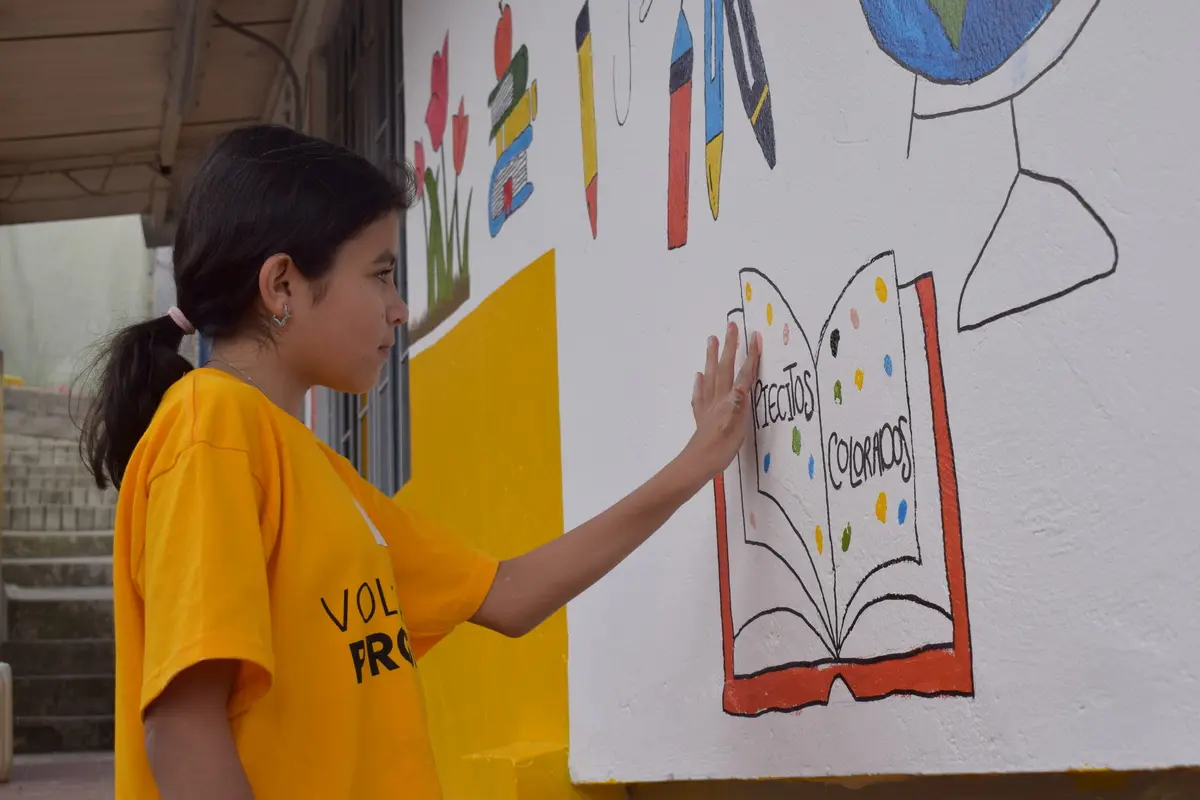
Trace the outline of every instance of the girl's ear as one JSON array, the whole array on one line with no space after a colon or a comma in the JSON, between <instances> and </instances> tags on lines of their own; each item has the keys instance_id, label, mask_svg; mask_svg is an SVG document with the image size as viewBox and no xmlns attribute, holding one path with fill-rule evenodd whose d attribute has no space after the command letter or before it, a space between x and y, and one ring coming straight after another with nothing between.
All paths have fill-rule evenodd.
<instances>
[{"instance_id":1,"label":"girl's ear","mask_svg":"<svg viewBox=\"0 0 1200 800\"><path fill-rule=\"evenodd\" d=\"M287 254L275 254L266 259L261 266L259 274L259 285L260 297L267 312L278 317L283 317L285 304L292 300L293 283L299 276L295 263Z\"/></svg>"}]
</instances>

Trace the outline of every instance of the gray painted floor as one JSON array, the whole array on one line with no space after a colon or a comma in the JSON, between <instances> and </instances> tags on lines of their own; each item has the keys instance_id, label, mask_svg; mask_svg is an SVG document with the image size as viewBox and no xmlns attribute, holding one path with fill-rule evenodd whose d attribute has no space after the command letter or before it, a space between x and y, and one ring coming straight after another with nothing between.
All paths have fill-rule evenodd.
<instances>
[{"instance_id":1,"label":"gray painted floor","mask_svg":"<svg viewBox=\"0 0 1200 800\"><path fill-rule=\"evenodd\" d=\"M0 798L15 800L108 800L114 799L113 778L113 762L111 753L59 754L47 756L18 756L14 758L13 772L9 782L0 786Z\"/></svg>"}]
</instances>

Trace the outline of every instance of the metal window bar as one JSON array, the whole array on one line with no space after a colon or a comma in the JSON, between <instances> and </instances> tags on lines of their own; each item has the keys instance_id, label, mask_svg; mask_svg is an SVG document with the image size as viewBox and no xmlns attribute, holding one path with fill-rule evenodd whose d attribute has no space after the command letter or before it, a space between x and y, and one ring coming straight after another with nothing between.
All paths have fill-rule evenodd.
<instances>
[{"instance_id":1,"label":"metal window bar","mask_svg":"<svg viewBox=\"0 0 1200 800\"><path fill-rule=\"evenodd\" d=\"M347 0L327 49L329 136L384 168L405 159L401 4L382 0ZM365 395L339 395L335 403L333 439L335 447L356 466L362 475L386 493L394 493L407 481L410 467L408 389L408 363L400 358L407 346L407 333L401 328L393 353L376 386ZM407 299L406 235L402 221L400 233L400 260L396 276L399 293Z\"/></svg>"}]
</instances>

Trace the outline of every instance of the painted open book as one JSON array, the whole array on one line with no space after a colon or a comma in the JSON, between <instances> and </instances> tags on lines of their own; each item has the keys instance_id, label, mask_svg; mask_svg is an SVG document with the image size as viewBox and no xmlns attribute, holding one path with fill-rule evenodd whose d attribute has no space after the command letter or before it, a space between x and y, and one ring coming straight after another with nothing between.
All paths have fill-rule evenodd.
<instances>
[{"instance_id":1,"label":"painted open book","mask_svg":"<svg viewBox=\"0 0 1200 800\"><path fill-rule=\"evenodd\" d=\"M965 577L954 461L939 350L936 301L931 275L900 285L892 252L875 257L852 276L820 329L796 319L781 287L756 269L739 272L740 305L729 316L741 328L743 345L756 330L764 338L760 372L752 393L754 433L715 487L725 684L722 705L729 714L752 715L827 703L833 682L840 677L858 701L900 694L972 694L973 688Z\"/></svg>"}]
</instances>

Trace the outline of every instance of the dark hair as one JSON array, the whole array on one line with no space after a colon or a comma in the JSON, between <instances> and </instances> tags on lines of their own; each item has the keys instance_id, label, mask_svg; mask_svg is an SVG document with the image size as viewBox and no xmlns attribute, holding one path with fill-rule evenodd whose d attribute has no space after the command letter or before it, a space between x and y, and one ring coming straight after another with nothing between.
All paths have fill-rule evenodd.
<instances>
[{"instance_id":1,"label":"dark hair","mask_svg":"<svg viewBox=\"0 0 1200 800\"><path fill-rule=\"evenodd\" d=\"M369 225L396 210L407 209L416 193L413 171L403 165L394 178L344 147L277 125L255 125L231 131L218 139L199 166L180 210L173 252L177 305L197 332L215 341L265 321L259 301L258 275L262 264L273 255L286 253L304 276L317 281L327 273L339 247ZM178 351L185 332L167 315L130 326L113 334L92 366L105 365L81 428L80 453L100 489L108 481L118 488L129 460L169 387L194 367Z\"/></svg>"}]
</instances>

